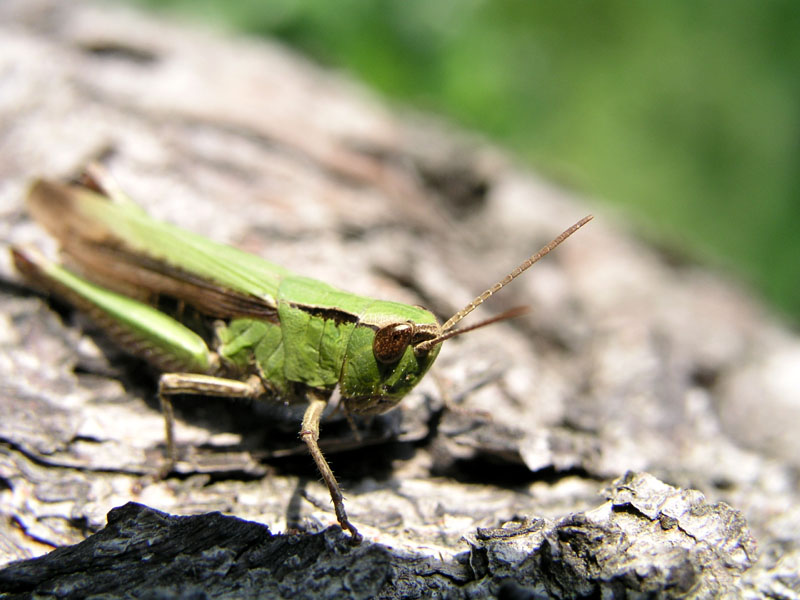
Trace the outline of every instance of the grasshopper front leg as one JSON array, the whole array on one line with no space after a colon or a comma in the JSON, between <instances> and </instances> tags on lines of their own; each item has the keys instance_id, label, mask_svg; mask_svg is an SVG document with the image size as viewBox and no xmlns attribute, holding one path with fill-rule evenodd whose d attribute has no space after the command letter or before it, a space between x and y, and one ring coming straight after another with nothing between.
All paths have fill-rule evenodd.
<instances>
[{"instance_id":1,"label":"grasshopper front leg","mask_svg":"<svg viewBox=\"0 0 800 600\"><path fill-rule=\"evenodd\" d=\"M174 416L171 395L196 395L222 397L234 399L257 398L267 392L259 377L255 375L244 381L190 373L166 373L161 376L159 383L159 398L165 421L167 452L167 464L161 474L166 475L174 466L177 460L174 431ZM321 417L327 405L328 398L308 392L309 404L304 414L300 434L328 488L333 503L336 516L342 528L350 532L354 542L361 542L362 536L348 519L344 505L344 499L337 481L318 444Z\"/></svg>"},{"instance_id":2,"label":"grasshopper front leg","mask_svg":"<svg viewBox=\"0 0 800 600\"><path fill-rule=\"evenodd\" d=\"M344 499L337 481L318 444L319 434L319 425L323 412L327 405L327 399L313 394L309 392L309 405L304 414L300 434L301 439L305 442L314 461L327 486L333 502L336 516L342 528L350 532L353 541L357 543L362 540L362 536L348 519L344 505Z\"/></svg>"}]
</instances>

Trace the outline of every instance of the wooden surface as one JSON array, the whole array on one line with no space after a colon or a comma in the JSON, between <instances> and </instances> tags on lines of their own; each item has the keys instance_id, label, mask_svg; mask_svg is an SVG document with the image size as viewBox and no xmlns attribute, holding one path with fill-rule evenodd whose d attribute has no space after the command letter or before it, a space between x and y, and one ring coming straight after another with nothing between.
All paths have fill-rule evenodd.
<instances>
[{"instance_id":1,"label":"wooden surface","mask_svg":"<svg viewBox=\"0 0 800 600\"><path fill-rule=\"evenodd\" d=\"M716 597L725 591L752 596L799 594L800 504L797 493L800 341L751 298L713 272L636 240L623 221L519 167L499 150L428 117L389 108L361 87L272 43L222 36L106 5L38 0L5 0L0 6L0 320L0 565L22 560L0 572L0 590L15 598L58 589L71 597L206 593L208 597L425 597L436 593L448 597L570 597L594 594ZM32 176L69 177L96 158L104 161L131 195L157 217L261 255L299 272L366 295L425 305L445 318L568 225L592 210L597 219L481 310L484 317L519 304L532 306L531 315L448 342L436 366L439 386L431 376L393 412L364 426L364 442L356 443L345 422L323 422L322 445L344 488L348 512L368 541L354 549L337 528L328 497L297 435L298 422L279 423L272 407L193 399L178 402L179 476L155 480L164 447L153 373L107 344L82 317L25 287L9 265L8 244L53 245L25 214L23 199ZM444 410L442 390L467 412Z\"/></svg>"}]
</instances>

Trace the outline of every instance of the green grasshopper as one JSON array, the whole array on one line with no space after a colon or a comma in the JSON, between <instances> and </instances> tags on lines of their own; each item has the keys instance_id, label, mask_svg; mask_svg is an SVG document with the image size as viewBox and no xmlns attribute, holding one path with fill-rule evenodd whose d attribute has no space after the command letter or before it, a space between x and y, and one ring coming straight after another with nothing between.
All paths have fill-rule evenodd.
<instances>
[{"instance_id":1,"label":"green grasshopper","mask_svg":"<svg viewBox=\"0 0 800 600\"><path fill-rule=\"evenodd\" d=\"M313 279L301 277L263 259L152 219L121 191L100 165L91 165L77 184L37 180L27 196L30 213L60 242L63 252L89 279L84 279L32 250L11 248L16 267L28 280L85 311L115 342L161 371L158 394L165 421L167 456L166 474L176 462L172 396L182 394L235 398L261 399L305 407L300 433L329 490L339 524L357 541L362 538L347 516L341 490L318 444L321 417L337 385L345 415L375 415L392 409L424 377L446 339L521 313L517 308L469 327L454 329L458 322L590 220L591 216L581 219L442 324L426 309L354 295ZM165 298L176 301L179 309L175 318L154 307L153 301ZM186 305L202 316L202 327L181 322Z\"/></svg>"}]
</instances>

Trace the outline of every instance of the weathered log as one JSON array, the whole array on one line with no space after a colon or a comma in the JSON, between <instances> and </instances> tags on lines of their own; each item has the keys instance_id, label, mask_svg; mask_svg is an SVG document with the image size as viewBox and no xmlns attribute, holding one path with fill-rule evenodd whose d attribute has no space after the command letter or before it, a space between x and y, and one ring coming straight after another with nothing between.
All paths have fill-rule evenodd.
<instances>
[{"instance_id":1,"label":"weathered log","mask_svg":"<svg viewBox=\"0 0 800 600\"><path fill-rule=\"evenodd\" d=\"M688 593L709 598L734 589L739 577L754 561L755 547L740 513L723 504L709 505L698 492L675 489L650 476L629 474L611 486L608 502L589 512L571 515L554 523L541 519L527 519L477 531L468 537L469 550L447 557L429 550L403 551L368 541L357 546L336 527L314 534L273 534L266 526L215 513L184 517L171 516L132 502L110 512L106 528L82 542L10 566L0 573L0 587L12 598L51 595L63 597L123 597L133 589L136 597L271 598L424 598L439 594L451 597L635 597L655 593L678 598Z\"/></svg>"},{"instance_id":2,"label":"weathered log","mask_svg":"<svg viewBox=\"0 0 800 600\"><path fill-rule=\"evenodd\" d=\"M298 423L278 423L271 407L197 399L178 402L181 477L154 479L164 451L153 373L108 345L80 315L35 293L13 272L5 249L11 244L52 244L25 214L23 198L32 176L74 176L88 161L102 158L132 196L158 217L259 254L299 272L366 295L423 304L446 317L587 210L586 202L520 168L498 149L425 116L394 113L357 85L273 43L220 36L108 5L40 0L6 0L0 4L0 211L0 346L0 566L0 590L15 598L51 590L145 597L203 592L210 597L335 594L369 597L449 596L572 597L581 594L645 595L797 594L800 535L800 504L795 483L799 450L798 338L743 291L709 270L636 240L618 219L604 214L486 306L484 314L522 304L533 307L532 315L448 342L438 364L439 387L430 377L392 413L363 425L364 439L357 443L345 422L324 423L321 442L344 488L349 514L368 539L361 548L347 546L310 459L297 436ZM467 410L444 410L442 393Z\"/></svg>"}]
</instances>

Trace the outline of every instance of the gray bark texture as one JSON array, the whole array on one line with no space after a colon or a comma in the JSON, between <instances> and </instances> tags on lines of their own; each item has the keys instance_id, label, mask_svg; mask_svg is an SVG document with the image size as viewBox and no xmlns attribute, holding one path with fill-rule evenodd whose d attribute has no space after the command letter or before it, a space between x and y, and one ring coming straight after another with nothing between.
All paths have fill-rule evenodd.
<instances>
[{"instance_id":1,"label":"gray bark texture","mask_svg":"<svg viewBox=\"0 0 800 600\"><path fill-rule=\"evenodd\" d=\"M800 597L800 506L797 482L800 459L800 339L726 277L637 239L626 221L527 171L489 143L424 116L393 108L343 76L317 66L279 45L201 30L109 4L47 0L4 0L0 5L0 564L0 596L7 598L350 598ZM531 306L531 314L447 342L432 374L395 411L361 424L358 441L344 420L323 421L321 444L345 492L347 510L366 540L353 546L336 524L329 498L298 435L299 420L286 422L269 404L188 398L176 401L180 462L170 478L155 477L164 457L164 429L155 394L157 378L146 366L116 350L83 316L27 287L13 270L6 247L26 243L52 252L53 244L25 213L24 196L32 177L72 177L89 161L102 159L126 191L155 216L356 293L427 306L445 319L577 218L594 211L596 220L478 311L485 317L517 305Z\"/></svg>"}]
</instances>

